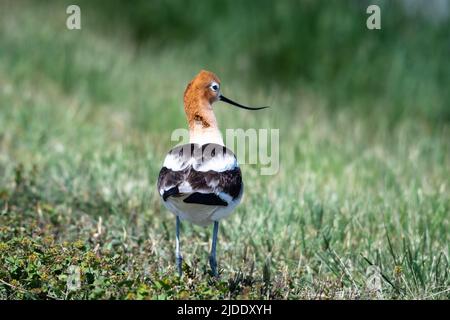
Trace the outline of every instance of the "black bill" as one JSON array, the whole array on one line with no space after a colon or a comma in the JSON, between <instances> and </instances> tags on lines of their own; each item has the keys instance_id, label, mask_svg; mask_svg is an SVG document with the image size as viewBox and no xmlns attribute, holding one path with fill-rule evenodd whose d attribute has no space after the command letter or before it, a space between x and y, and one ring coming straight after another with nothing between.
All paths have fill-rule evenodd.
<instances>
[{"instance_id":1,"label":"black bill","mask_svg":"<svg viewBox=\"0 0 450 320\"><path fill-rule=\"evenodd\" d=\"M231 100L227 98L222 95L220 95L219 98L219 100L230 104L235 106L241 108L249 110L258 110L268 108L268 106L264 107L255 107L257 108L249 107L245 106Z\"/></svg>"}]
</instances>

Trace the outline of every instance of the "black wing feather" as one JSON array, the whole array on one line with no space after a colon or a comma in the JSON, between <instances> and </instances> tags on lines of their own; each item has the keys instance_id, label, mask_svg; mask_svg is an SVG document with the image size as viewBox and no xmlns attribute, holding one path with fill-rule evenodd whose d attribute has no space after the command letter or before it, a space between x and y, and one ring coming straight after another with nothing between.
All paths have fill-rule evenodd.
<instances>
[{"instance_id":1,"label":"black wing feather","mask_svg":"<svg viewBox=\"0 0 450 320\"><path fill-rule=\"evenodd\" d=\"M166 201L168 197L173 196L179 196L180 194L178 187L179 186L176 186L168 190L164 191L163 195L162 196L164 201Z\"/></svg>"},{"instance_id":2,"label":"black wing feather","mask_svg":"<svg viewBox=\"0 0 450 320\"><path fill-rule=\"evenodd\" d=\"M213 193L203 193L195 192L182 201L186 203L194 203L206 205L224 206L228 206L228 204L217 195Z\"/></svg>"}]
</instances>

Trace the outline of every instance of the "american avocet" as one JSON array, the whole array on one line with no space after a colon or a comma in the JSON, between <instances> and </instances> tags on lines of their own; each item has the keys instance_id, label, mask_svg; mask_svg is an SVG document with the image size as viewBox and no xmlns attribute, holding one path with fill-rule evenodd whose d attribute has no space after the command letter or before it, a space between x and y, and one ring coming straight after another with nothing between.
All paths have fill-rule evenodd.
<instances>
[{"instance_id":1,"label":"american avocet","mask_svg":"<svg viewBox=\"0 0 450 320\"><path fill-rule=\"evenodd\" d=\"M246 107L223 96L220 90L220 81L216 75L211 72L202 70L188 85L184 93L184 107L189 126L189 144L181 145L170 150L165 159L158 180L158 190L164 204L176 217L176 262L179 276L182 272L182 256L180 250L180 220L187 220L202 227L214 222L211 252L209 260L213 275L217 276L216 249L219 220L228 216L240 201L243 193L243 186L241 172L235 155L224 146L222 136L219 130L212 106L213 102L222 101L238 107L250 110L259 110L267 107L257 108Z\"/></svg>"}]
</instances>

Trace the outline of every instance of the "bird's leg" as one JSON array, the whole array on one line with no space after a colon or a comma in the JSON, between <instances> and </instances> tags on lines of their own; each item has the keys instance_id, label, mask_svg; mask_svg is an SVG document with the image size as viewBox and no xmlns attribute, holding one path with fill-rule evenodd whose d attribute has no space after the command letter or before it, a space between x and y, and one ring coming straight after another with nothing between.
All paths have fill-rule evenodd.
<instances>
[{"instance_id":1,"label":"bird's leg","mask_svg":"<svg viewBox=\"0 0 450 320\"><path fill-rule=\"evenodd\" d=\"M217 268L216 251L217 239L219 226L219 222L215 220L214 225L212 242L211 253L209 258L210 266L211 267L213 276L217 277Z\"/></svg>"},{"instance_id":2,"label":"bird's leg","mask_svg":"<svg viewBox=\"0 0 450 320\"><path fill-rule=\"evenodd\" d=\"M181 277L182 273L182 257L180 249L180 219L177 215L176 220L176 263L179 276Z\"/></svg>"}]
</instances>

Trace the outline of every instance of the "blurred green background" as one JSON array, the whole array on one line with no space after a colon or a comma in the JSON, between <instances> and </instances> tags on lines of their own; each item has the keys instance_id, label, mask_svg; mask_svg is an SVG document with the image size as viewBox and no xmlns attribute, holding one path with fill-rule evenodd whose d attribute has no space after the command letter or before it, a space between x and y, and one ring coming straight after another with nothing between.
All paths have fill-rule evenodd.
<instances>
[{"instance_id":1,"label":"blurred green background","mask_svg":"<svg viewBox=\"0 0 450 320\"><path fill-rule=\"evenodd\" d=\"M449 0L365 1L361 0L157 1L62 1L0 0L0 281L0 299L188 298L235 298L314 299L343 298L448 299L450 291L449 261L450 161L450 39ZM220 128L258 128L280 129L280 170L275 176L261 176L258 166L241 164L246 189L242 203L231 217L221 224L218 249L221 278L215 282L208 278L207 260L211 230L182 224L182 242L187 279L177 279L174 270L174 217L162 207L155 183L166 152L176 143L169 139L174 129L187 127L181 100L186 85L202 69L212 70L221 78L224 95L248 105L268 105L272 108L254 114L218 103L214 105ZM82 284L78 291L67 291L66 272L70 265L81 266ZM81 30L66 29L67 5L76 3L81 9ZM378 4L381 9L381 30L366 29L367 5ZM376 266L383 275L379 289L370 285L370 267Z\"/></svg>"},{"instance_id":2,"label":"blurred green background","mask_svg":"<svg viewBox=\"0 0 450 320\"><path fill-rule=\"evenodd\" d=\"M203 66L232 79L237 77L251 88L252 83L267 90L274 86L290 90L301 88L320 94L331 109L353 106L356 112L366 114L384 112L394 119L410 115L427 118L432 121L450 121L450 66L448 62L450 50L449 28L449 5L447 1L362 1L358 0L330 1L269 0L255 1L207 1L202 3L192 0L124 1L114 0L107 3L87 1L80 3L87 14L84 27L88 28L94 16L90 8L105 21L104 26L109 30L119 29L130 34L137 48L148 46L156 52L173 48L183 60L199 67ZM371 4L381 5L382 30L369 31L366 27L366 8Z\"/></svg>"},{"instance_id":3,"label":"blurred green background","mask_svg":"<svg viewBox=\"0 0 450 320\"><path fill-rule=\"evenodd\" d=\"M434 122L448 122L450 118L450 67L448 61L450 48L449 31L449 5L446 0L424 1L417 0L393 1L362 1L358 0L330 1L269 0L253 1L206 1L200 4L196 1L159 0L151 1L140 0L128 1L113 0L108 2L98 1L77 1L82 9L82 22L84 31L79 32L78 37L87 32L96 31L113 35L123 35L136 56L145 56L148 49L155 54L172 51L176 58L196 70L202 68L210 69L230 79L236 78L249 89L256 87L269 92L275 88L311 91L322 98L330 109L353 107L354 111L369 116L373 113L385 113L394 121L403 116L425 118ZM378 4L381 8L382 30L369 31L366 27L366 9L369 4ZM55 1L50 8L45 3L32 10L51 10L53 18L65 19L61 12L71 1ZM79 82L66 80L67 89L78 86ZM70 53L59 52L59 59L70 60Z\"/></svg>"}]
</instances>

